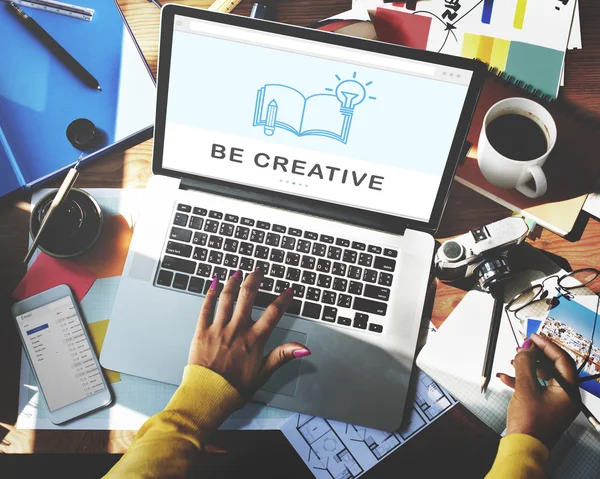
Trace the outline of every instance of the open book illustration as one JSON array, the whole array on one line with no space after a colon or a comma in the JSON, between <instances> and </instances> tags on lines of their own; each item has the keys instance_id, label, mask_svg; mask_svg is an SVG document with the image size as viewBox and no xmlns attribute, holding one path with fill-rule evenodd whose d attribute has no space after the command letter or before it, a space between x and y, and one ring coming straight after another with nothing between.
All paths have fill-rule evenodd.
<instances>
[{"instance_id":1,"label":"open book illustration","mask_svg":"<svg viewBox=\"0 0 600 479\"><path fill-rule=\"evenodd\" d=\"M366 99L375 100L375 97L367 96L366 88L371 82L364 85L355 79L356 71L351 79L343 80L336 74L336 78L340 82L335 89L325 88L329 93L319 93L306 97L299 91L292 87L280 84L268 84L259 89L257 95L254 114L253 126L262 126L265 136L272 136L277 128L285 129L299 137L306 136L319 136L331 138L346 144L348 140L350 129L355 107Z\"/></svg>"}]
</instances>

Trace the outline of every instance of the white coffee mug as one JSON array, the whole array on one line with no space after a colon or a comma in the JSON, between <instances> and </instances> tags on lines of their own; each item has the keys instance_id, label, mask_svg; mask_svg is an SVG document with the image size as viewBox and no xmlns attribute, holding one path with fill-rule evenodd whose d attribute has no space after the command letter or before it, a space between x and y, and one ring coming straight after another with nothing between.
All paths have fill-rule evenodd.
<instances>
[{"instance_id":1,"label":"white coffee mug","mask_svg":"<svg viewBox=\"0 0 600 479\"><path fill-rule=\"evenodd\" d=\"M555 145L557 137L557 130L556 125L551 115L546 109L536 102L528 99L516 97L508 98L498 102L489 109L484 118L478 145L478 163L481 171L486 180L498 187L505 188L514 188L521 193L530 198L537 198L545 194L547 190L547 180L542 167ZM517 114L525 116L539 125L546 136L548 146L546 152L539 157L528 161L519 161L508 158L496 151L487 138L486 131L488 125L495 119L506 114ZM530 188L526 183L533 178L535 184L535 189Z\"/></svg>"}]
</instances>

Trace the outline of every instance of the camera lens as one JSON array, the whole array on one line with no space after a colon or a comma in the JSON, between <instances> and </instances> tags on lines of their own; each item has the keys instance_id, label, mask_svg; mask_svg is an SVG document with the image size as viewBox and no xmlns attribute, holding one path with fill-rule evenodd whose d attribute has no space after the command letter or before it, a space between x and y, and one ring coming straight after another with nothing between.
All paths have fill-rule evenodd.
<instances>
[{"instance_id":1,"label":"camera lens","mask_svg":"<svg viewBox=\"0 0 600 479\"><path fill-rule=\"evenodd\" d=\"M459 260L463 258L464 254L464 247L459 243L455 241L451 240L444 243L441 247L441 251L442 255L446 258L446 260L450 262L454 262Z\"/></svg>"},{"instance_id":2,"label":"camera lens","mask_svg":"<svg viewBox=\"0 0 600 479\"><path fill-rule=\"evenodd\" d=\"M489 258L485 260L476 268L475 273L478 277L480 286L487 291L491 287L500 282L510 278L511 273L506 256L502 255L494 258Z\"/></svg>"}]
</instances>

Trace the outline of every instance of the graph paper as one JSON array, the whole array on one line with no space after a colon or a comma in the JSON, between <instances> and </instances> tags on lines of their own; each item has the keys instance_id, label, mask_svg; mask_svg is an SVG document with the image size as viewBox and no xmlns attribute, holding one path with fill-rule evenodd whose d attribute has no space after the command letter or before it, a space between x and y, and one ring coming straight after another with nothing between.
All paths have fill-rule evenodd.
<instances>
[{"instance_id":1,"label":"graph paper","mask_svg":"<svg viewBox=\"0 0 600 479\"><path fill-rule=\"evenodd\" d=\"M109 319L111 314L116 294L120 281L120 277L112 277L110 278L103 278L97 279L81 302L81 306L86 322L91 323L102 320Z\"/></svg>"},{"instance_id":2,"label":"graph paper","mask_svg":"<svg viewBox=\"0 0 600 479\"><path fill-rule=\"evenodd\" d=\"M600 477L600 435L592 429L584 415L580 414L566 432L556 446L552 450L547 465L549 477L555 479L583 479Z\"/></svg>"}]
</instances>

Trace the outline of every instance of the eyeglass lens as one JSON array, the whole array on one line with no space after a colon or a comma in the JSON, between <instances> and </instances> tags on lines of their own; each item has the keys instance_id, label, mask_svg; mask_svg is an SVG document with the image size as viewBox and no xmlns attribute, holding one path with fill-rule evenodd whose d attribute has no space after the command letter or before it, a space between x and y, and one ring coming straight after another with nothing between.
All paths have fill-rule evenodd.
<instances>
[{"instance_id":1,"label":"eyeglass lens","mask_svg":"<svg viewBox=\"0 0 600 479\"><path fill-rule=\"evenodd\" d=\"M508 311L513 312L522 308L534 301L543 289L543 285L536 285L524 291L512 300L512 301L508 307Z\"/></svg>"},{"instance_id":2,"label":"eyeglass lens","mask_svg":"<svg viewBox=\"0 0 600 479\"><path fill-rule=\"evenodd\" d=\"M558 283L559 286L565 289L571 289L584 286L590 283L597 278L600 273L598 270L589 268L574 271L571 273L561 278Z\"/></svg>"}]
</instances>

